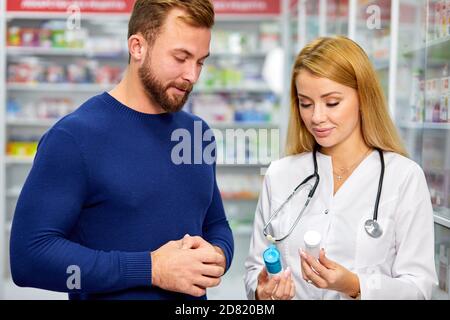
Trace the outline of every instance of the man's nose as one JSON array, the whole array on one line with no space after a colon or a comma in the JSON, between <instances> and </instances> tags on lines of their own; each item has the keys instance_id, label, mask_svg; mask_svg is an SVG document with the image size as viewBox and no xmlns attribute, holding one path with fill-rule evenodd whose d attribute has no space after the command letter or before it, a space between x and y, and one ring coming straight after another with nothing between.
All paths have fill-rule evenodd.
<instances>
[{"instance_id":1,"label":"man's nose","mask_svg":"<svg viewBox=\"0 0 450 320\"><path fill-rule=\"evenodd\" d=\"M185 67L183 75L183 79L188 81L192 84L195 84L197 81L199 77L200 73L200 68L196 62L191 62L193 63L187 63Z\"/></svg>"}]
</instances>

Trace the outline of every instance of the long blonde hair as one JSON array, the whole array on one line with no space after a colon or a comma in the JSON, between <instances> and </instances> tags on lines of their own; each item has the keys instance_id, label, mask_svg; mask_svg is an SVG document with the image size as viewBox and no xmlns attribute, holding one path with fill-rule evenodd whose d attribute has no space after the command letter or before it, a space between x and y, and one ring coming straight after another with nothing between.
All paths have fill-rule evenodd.
<instances>
[{"instance_id":1,"label":"long blonde hair","mask_svg":"<svg viewBox=\"0 0 450 320\"><path fill-rule=\"evenodd\" d=\"M367 55L361 47L353 41L343 36L321 37L306 45L296 58L291 76L291 101L289 125L287 134L286 155L292 155L313 150L317 143L306 127L300 115L298 94L296 84L296 78L301 70L307 70L316 76L326 78L357 90L359 99L362 135L365 142L369 147L390 151L406 156L407 154L396 128L390 117L384 95L378 78Z\"/></svg>"}]
</instances>

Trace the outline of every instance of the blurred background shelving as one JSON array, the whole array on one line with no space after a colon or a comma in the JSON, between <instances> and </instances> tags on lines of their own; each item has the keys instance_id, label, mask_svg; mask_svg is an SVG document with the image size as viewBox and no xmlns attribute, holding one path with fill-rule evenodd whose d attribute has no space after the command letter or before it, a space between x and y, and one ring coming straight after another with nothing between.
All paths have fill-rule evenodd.
<instances>
[{"instance_id":1,"label":"blurred background shelving","mask_svg":"<svg viewBox=\"0 0 450 320\"><path fill-rule=\"evenodd\" d=\"M342 34L354 39L366 50L378 73L392 114L413 159L423 167L429 187L435 213L437 270L441 279L440 287L433 294L433 299L448 299L450 246L450 115L449 107L450 17L450 0L252 0L253 5L244 6L249 0L239 1L240 5L232 5L233 1L214 0L218 11L211 44L211 55L207 60L198 83L184 109L206 120L215 133L218 149L217 179L226 211L235 239L235 258L220 287L207 291L210 299L246 299L243 281L245 259L248 252L253 220L264 173L272 159L282 156L289 105L290 69L296 54L306 43L319 36ZM66 295L38 290L17 288L11 282L8 257L11 222L20 190L31 167L39 138L57 121L93 95L110 90L120 79L128 61L126 36L129 12L99 13L88 12L81 15L80 28L75 31L67 25L70 14L66 12L26 12L6 10L7 4L13 4L14 9L20 0L0 1L0 53L0 103L1 143L5 151L0 156L1 177L0 194L0 298L37 299L41 298L64 299ZM227 132L239 130L245 133L246 138L241 150L228 147ZM251 132L268 132L269 146ZM119 0L131 8L133 0ZM442 281L447 273L447 285Z\"/></svg>"}]
</instances>

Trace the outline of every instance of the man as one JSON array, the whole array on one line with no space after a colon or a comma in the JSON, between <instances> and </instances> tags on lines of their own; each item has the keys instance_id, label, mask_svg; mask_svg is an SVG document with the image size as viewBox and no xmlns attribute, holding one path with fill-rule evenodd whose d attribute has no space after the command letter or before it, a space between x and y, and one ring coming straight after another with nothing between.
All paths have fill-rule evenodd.
<instances>
[{"instance_id":1,"label":"man","mask_svg":"<svg viewBox=\"0 0 450 320\"><path fill-rule=\"evenodd\" d=\"M35 160L18 202L13 223L10 251L13 281L19 285L69 292L70 299L165 299L206 298L206 288L218 285L221 277L230 266L233 253L233 240L215 178L215 163L185 164L178 165L172 160L175 143L171 138L174 130L183 129L193 134L195 123L200 121L203 132L209 129L198 117L180 111L199 76L204 61L209 54L211 31L214 21L214 12L210 0L137 0L129 24L129 65L122 81L110 92L93 97L50 129L41 140Z\"/></svg>"}]
</instances>

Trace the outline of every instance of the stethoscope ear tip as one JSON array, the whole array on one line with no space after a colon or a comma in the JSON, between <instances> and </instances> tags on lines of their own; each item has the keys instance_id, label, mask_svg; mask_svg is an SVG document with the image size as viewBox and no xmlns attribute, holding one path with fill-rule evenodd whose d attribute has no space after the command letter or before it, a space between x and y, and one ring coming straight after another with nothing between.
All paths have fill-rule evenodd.
<instances>
[{"instance_id":1,"label":"stethoscope ear tip","mask_svg":"<svg viewBox=\"0 0 450 320\"><path fill-rule=\"evenodd\" d=\"M276 242L275 238L273 237L271 236L273 235L267 234L266 237L267 240L273 244L277 243Z\"/></svg>"}]
</instances>

